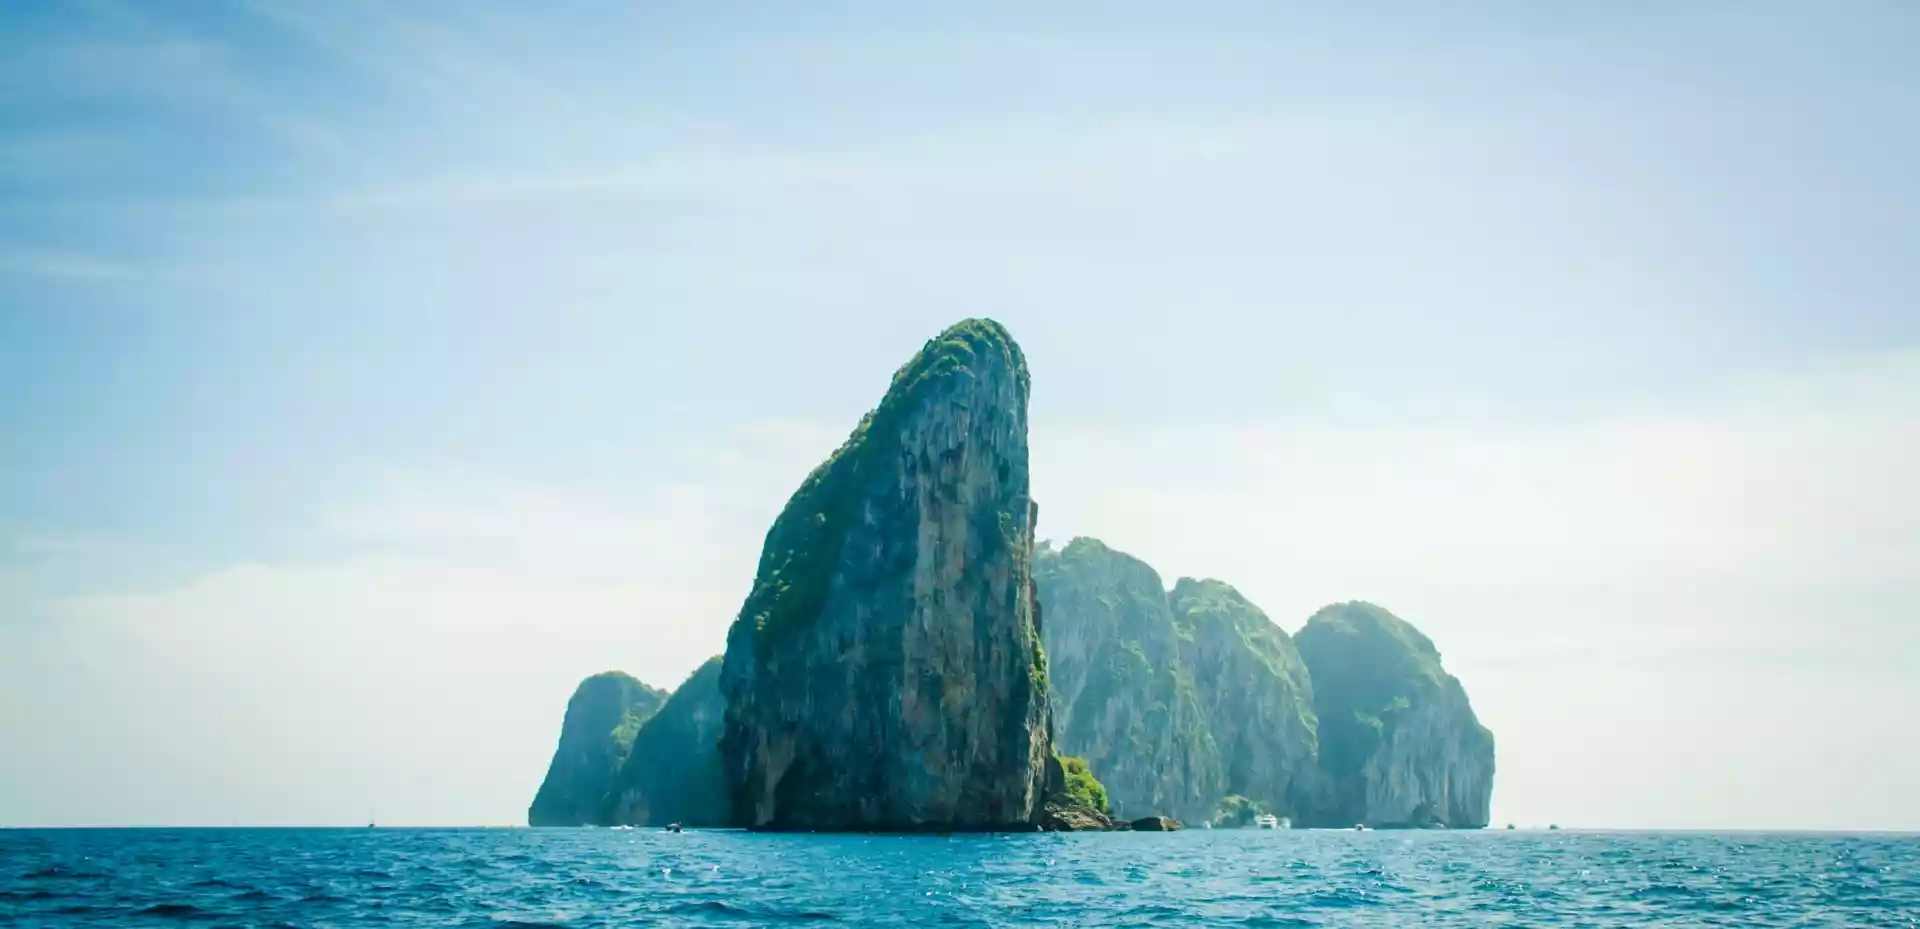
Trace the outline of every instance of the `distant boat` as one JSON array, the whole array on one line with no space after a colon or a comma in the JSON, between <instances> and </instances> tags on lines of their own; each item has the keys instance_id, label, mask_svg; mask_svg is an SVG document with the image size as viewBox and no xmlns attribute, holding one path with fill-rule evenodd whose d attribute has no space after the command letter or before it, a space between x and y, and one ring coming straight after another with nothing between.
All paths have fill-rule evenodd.
<instances>
[{"instance_id":1,"label":"distant boat","mask_svg":"<svg viewBox=\"0 0 1920 929\"><path fill-rule=\"evenodd\" d=\"M1506 829L1510 831L1515 830L1515 825L1511 823L1506 825Z\"/></svg>"},{"instance_id":2,"label":"distant boat","mask_svg":"<svg viewBox=\"0 0 1920 929\"><path fill-rule=\"evenodd\" d=\"M1279 828L1279 818L1273 814L1268 813L1258 815L1255 820L1256 827L1264 829L1275 829Z\"/></svg>"},{"instance_id":3,"label":"distant boat","mask_svg":"<svg viewBox=\"0 0 1920 929\"><path fill-rule=\"evenodd\" d=\"M1369 827L1363 823L1358 823L1353 826L1353 831L1371 831Z\"/></svg>"},{"instance_id":4,"label":"distant boat","mask_svg":"<svg viewBox=\"0 0 1920 929\"><path fill-rule=\"evenodd\" d=\"M667 824L666 830L673 833L679 833L683 831L682 825L678 822Z\"/></svg>"},{"instance_id":5,"label":"distant boat","mask_svg":"<svg viewBox=\"0 0 1920 929\"><path fill-rule=\"evenodd\" d=\"M1561 827L1557 824L1550 824L1548 827L1549 830L1556 831L1560 830Z\"/></svg>"}]
</instances>

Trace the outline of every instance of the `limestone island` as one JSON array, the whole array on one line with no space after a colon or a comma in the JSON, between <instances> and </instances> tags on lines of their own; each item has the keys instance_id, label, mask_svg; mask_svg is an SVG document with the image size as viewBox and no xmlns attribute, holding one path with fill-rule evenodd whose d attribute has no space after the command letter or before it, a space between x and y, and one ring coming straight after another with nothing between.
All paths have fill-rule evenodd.
<instances>
[{"instance_id":1,"label":"limestone island","mask_svg":"<svg viewBox=\"0 0 1920 929\"><path fill-rule=\"evenodd\" d=\"M1169 590L1151 567L1090 537L1059 548L1034 541L1038 510L1030 495L1027 431L1030 377L1023 351L998 322L968 319L942 332L894 374L890 389L833 454L805 478L767 534L756 574L724 648L669 695L616 671L588 677L569 701L558 747L527 817L533 826L642 825L732 826L765 831L913 832L1179 829L1187 820L1224 828L1285 821L1307 827L1476 828L1487 825L1494 743L1428 637L1379 606L1359 601L1324 607L1291 637L1227 582L1182 577Z\"/></svg>"}]
</instances>

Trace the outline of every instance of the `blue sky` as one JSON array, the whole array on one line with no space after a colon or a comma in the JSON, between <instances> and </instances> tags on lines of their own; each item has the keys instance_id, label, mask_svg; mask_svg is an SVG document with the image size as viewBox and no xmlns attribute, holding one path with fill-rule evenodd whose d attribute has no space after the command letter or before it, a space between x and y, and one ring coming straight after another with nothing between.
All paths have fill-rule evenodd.
<instances>
[{"instance_id":1,"label":"blue sky","mask_svg":"<svg viewBox=\"0 0 1920 929\"><path fill-rule=\"evenodd\" d=\"M1919 706L1920 515L1907 476L1920 470L1920 261L1920 11L1907 4L1206 4L1170 18L1162 5L790 5L220 2L168 4L11 3L0 19L0 716L0 812L0 822L341 821L512 822L532 794L572 682L610 665L670 686L719 645L768 519L925 337L968 314L1007 322L1034 362L1035 479L1044 535L1096 534L1162 568L1233 581L1290 629L1329 599L1377 599L1431 632L1503 741L1495 817L1612 825L1920 827L1920 807L1874 791L1920 777L1920 756L1871 723L1834 723L1864 706ZM145 775L131 794L95 782L108 760ZM1670 772L1706 730L1721 761ZM1804 757L1762 750L1785 727L1810 734ZM70 738L88 724L132 755ZM435 783L450 756L476 774Z\"/></svg>"}]
</instances>

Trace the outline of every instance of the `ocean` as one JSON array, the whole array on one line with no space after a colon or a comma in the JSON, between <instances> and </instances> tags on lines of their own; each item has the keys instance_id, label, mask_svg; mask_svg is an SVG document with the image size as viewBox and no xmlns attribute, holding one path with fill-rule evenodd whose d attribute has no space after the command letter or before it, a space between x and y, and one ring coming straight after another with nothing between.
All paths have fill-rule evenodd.
<instances>
[{"instance_id":1,"label":"ocean","mask_svg":"<svg viewBox=\"0 0 1920 929\"><path fill-rule=\"evenodd\" d=\"M1052 926L1920 926L1920 836L1539 832L1381 832L1225 830L1143 833L928 836L774 835L737 832L580 829L362 829L0 830L0 926L423 926L522 927L831 925L949 927Z\"/></svg>"}]
</instances>

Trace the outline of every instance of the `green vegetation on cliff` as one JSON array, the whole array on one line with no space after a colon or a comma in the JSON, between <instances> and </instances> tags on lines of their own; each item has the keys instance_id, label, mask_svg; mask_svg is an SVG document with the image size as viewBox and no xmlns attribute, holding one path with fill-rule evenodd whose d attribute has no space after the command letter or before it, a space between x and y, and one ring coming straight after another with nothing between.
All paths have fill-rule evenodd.
<instances>
[{"instance_id":1,"label":"green vegetation on cliff","mask_svg":"<svg viewBox=\"0 0 1920 929\"><path fill-rule=\"evenodd\" d=\"M659 710L667 694L623 673L609 671L589 677L580 684L569 701L560 736L549 770L528 811L528 823L534 826L590 824L598 821L603 797L627 757L645 722Z\"/></svg>"},{"instance_id":2,"label":"green vegetation on cliff","mask_svg":"<svg viewBox=\"0 0 1920 929\"><path fill-rule=\"evenodd\" d=\"M820 614L828 596L829 579L854 518L853 510L873 469L895 464L875 456L873 437L895 435L902 419L920 407L929 393L951 378L970 377L977 356L998 353L1015 373L1022 411L1031 381L1023 353L1001 324L987 319L967 319L952 326L933 339L894 374L890 388L878 406L863 418L842 445L809 475L790 499L766 536L755 582L736 621L752 623L756 646L764 656L796 624L807 624Z\"/></svg>"},{"instance_id":3,"label":"green vegetation on cliff","mask_svg":"<svg viewBox=\"0 0 1920 929\"><path fill-rule=\"evenodd\" d=\"M1064 769L1068 795L1075 801L1104 814L1108 812L1108 797L1105 787L1092 773L1085 758L1061 755L1060 760Z\"/></svg>"},{"instance_id":4,"label":"green vegetation on cliff","mask_svg":"<svg viewBox=\"0 0 1920 929\"><path fill-rule=\"evenodd\" d=\"M1230 584L1218 580L1181 578L1169 595L1175 622L1188 642L1201 642L1203 653L1208 635L1218 639L1211 658L1234 658L1252 662L1247 669L1262 684L1275 681L1294 696L1283 704L1292 712L1291 722L1308 737L1308 751L1317 753L1317 742L1314 738L1317 722L1310 697L1313 688L1307 666L1292 638Z\"/></svg>"},{"instance_id":5,"label":"green vegetation on cliff","mask_svg":"<svg viewBox=\"0 0 1920 929\"><path fill-rule=\"evenodd\" d=\"M1166 812L1186 814L1203 801L1200 795L1221 768L1217 748L1202 717L1197 687L1188 667L1179 658L1181 642L1170 615L1167 594L1156 573L1144 563L1090 538L1076 538L1059 551L1047 545L1036 548L1033 571L1041 608L1057 739L1063 752L1085 757L1099 769L1116 809L1129 816ZM1202 786L1181 775L1199 772Z\"/></svg>"},{"instance_id":6,"label":"green vegetation on cliff","mask_svg":"<svg viewBox=\"0 0 1920 929\"><path fill-rule=\"evenodd\" d=\"M1267 805L1238 795L1228 795L1221 800L1210 820L1216 828L1241 828L1253 825L1258 816L1271 812Z\"/></svg>"}]
</instances>

